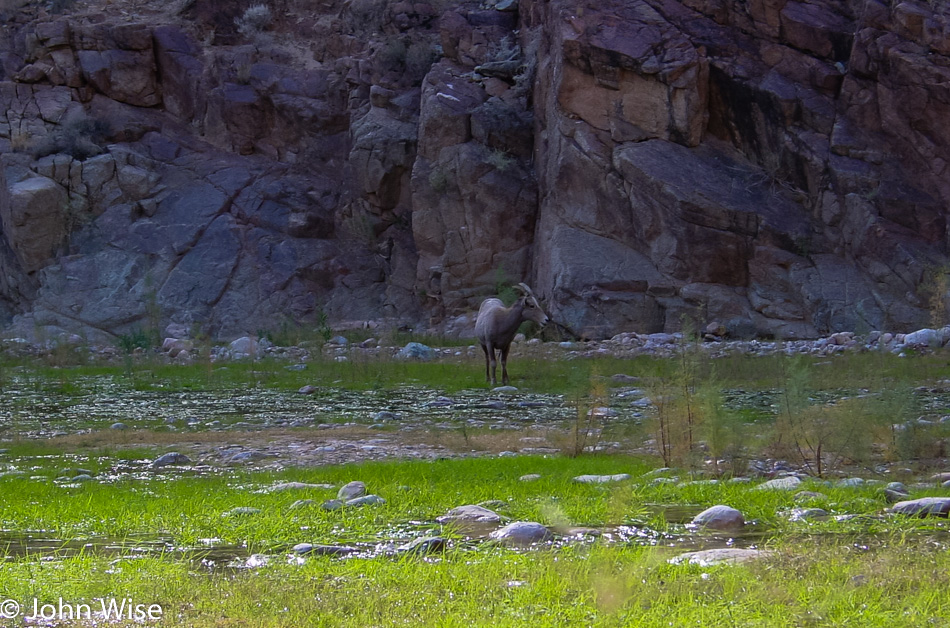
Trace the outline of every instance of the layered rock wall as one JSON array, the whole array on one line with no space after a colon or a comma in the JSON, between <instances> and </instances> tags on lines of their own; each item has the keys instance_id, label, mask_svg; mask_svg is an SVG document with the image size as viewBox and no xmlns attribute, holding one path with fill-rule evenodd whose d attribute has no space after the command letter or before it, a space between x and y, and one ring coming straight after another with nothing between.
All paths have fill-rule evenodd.
<instances>
[{"instance_id":1,"label":"layered rock wall","mask_svg":"<svg viewBox=\"0 0 950 628\"><path fill-rule=\"evenodd\" d=\"M625 325L644 332L677 329L684 315L697 321L728 321L733 328L782 336L810 336L833 329L908 327L925 322L934 299L927 285L945 264L947 193L944 161L950 148L933 118L945 115L947 16L927 3L767 2L720 2L648 0L639 2L530 5L529 21L542 27L546 36L537 93L539 183L544 193L539 218L537 266L539 287L564 323L590 336L604 336Z\"/></svg>"},{"instance_id":2,"label":"layered rock wall","mask_svg":"<svg viewBox=\"0 0 950 628\"><path fill-rule=\"evenodd\" d=\"M0 314L19 333L78 331L107 338L139 327L181 323L223 336L316 322L326 314L337 327L367 322L464 331L481 298L521 279L535 287L555 321L579 336L604 337L625 331L663 331L717 320L734 334L797 337L844 329L915 329L945 311L950 142L950 10L932 1L636 0L464 3L440 12L431 4L354 2L282 7L264 33L239 32L234 21L249 4L197 0L181 15L154 7L148 21L88 9L56 18L30 6L9 18L0 35L3 73L0 77Z\"/></svg>"}]
</instances>

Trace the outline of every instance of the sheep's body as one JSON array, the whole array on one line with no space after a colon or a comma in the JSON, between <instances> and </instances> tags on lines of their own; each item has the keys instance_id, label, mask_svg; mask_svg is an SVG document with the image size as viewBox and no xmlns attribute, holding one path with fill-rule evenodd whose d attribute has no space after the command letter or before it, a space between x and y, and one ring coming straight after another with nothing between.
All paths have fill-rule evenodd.
<instances>
[{"instance_id":1,"label":"sheep's body","mask_svg":"<svg viewBox=\"0 0 950 628\"><path fill-rule=\"evenodd\" d=\"M511 307L505 307L503 302L496 298L486 299L480 306L475 325L475 332L486 358L486 381L490 381L493 386L497 385L496 374L496 352L500 352L501 356L503 384L508 385L507 359L511 344L521 323L530 319L542 326L549 320L526 284L518 284L525 294Z\"/></svg>"}]
</instances>

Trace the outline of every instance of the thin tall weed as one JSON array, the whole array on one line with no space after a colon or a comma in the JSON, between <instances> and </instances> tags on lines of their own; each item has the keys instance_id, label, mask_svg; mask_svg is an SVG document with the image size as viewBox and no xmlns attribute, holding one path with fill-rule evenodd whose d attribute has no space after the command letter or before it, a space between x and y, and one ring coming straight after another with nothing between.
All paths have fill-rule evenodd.
<instances>
[{"instance_id":1,"label":"thin tall weed","mask_svg":"<svg viewBox=\"0 0 950 628\"><path fill-rule=\"evenodd\" d=\"M742 415L726 406L723 397L722 390L715 377L710 377L701 383L696 396L702 418L702 435L717 474L729 473L734 476L742 475L746 471L747 461L746 447L749 435L749 429Z\"/></svg>"},{"instance_id":2,"label":"thin tall weed","mask_svg":"<svg viewBox=\"0 0 950 628\"><path fill-rule=\"evenodd\" d=\"M696 339L687 324L671 374L654 379L648 389L656 407L653 429L656 446L665 466L696 466L698 453L697 440L703 418L697 393L704 368L702 362L705 358L698 348Z\"/></svg>"},{"instance_id":3,"label":"thin tall weed","mask_svg":"<svg viewBox=\"0 0 950 628\"><path fill-rule=\"evenodd\" d=\"M605 382L596 371L592 371L585 391L578 390L574 402L576 413L570 425L566 441L562 444L561 449L566 456L573 458L580 456L586 452L596 452L604 431L607 416L601 411L607 404L608 394Z\"/></svg>"}]
</instances>

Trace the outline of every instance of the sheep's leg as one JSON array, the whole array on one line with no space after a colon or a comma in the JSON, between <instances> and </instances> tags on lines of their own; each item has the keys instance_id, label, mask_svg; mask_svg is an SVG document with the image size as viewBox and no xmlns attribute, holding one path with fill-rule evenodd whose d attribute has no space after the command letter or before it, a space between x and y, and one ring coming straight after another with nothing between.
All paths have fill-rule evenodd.
<instances>
[{"instance_id":1,"label":"sheep's leg","mask_svg":"<svg viewBox=\"0 0 950 628\"><path fill-rule=\"evenodd\" d=\"M496 374L496 350L493 344L489 342L486 348L486 357L488 360L488 380L491 384L493 386L497 385Z\"/></svg>"},{"instance_id":2,"label":"sheep's leg","mask_svg":"<svg viewBox=\"0 0 950 628\"><path fill-rule=\"evenodd\" d=\"M485 356L486 372L486 382L490 382L491 380L489 349L485 344L482 344L481 347Z\"/></svg>"},{"instance_id":3,"label":"sheep's leg","mask_svg":"<svg viewBox=\"0 0 950 628\"><path fill-rule=\"evenodd\" d=\"M507 361L508 355L510 348L510 344L501 348L502 375L503 379L503 385L509 385L509 379L507 369Z\"/></svg>"}]
</instances>

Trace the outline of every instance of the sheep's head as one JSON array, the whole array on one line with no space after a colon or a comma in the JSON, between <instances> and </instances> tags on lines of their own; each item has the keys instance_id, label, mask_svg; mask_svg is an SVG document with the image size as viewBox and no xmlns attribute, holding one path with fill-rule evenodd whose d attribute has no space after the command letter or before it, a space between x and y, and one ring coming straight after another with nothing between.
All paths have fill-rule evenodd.
<instances>
[{"instance_id":1,"label":"sheep's head","mask_svg":"<svg viewBox=\"0 0 950 628\"><path fill-rule=\"evenodd\" d=\"M519 283L518 287L523 293L521 300L523 304L523 318L534 322L543 327L548 321L548 317L544 312L530 288L525 283Z\"/></svg>"}]
</instances>

